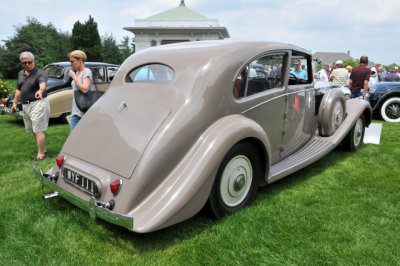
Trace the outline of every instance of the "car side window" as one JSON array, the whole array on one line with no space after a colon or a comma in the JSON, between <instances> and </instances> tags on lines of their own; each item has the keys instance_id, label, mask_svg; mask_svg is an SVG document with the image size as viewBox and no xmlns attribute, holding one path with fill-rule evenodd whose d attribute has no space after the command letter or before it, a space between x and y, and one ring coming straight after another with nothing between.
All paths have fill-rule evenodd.
<instances>
[{"instance_id":1,"label":"car side window","mask_svg":"<svg viewBox=\"0 0 400 266\"><path fill-rule=\"evenodd\" d=\"M109 81L113 80L113 79L116 74L118 70L118 67L107 67L108 77Z\"/></svg>"},{"instance_id":2,"label":"car side window","mask_svg":"<svg viewBox=\"0 0 400 266\"><path fill-rule=\"evenodd\" d=\"M284 60L285 54L274 54L264 56L252 61L250 64L246 65L236 78L234 85L233 92L234 98L239 99L245 97L268 90L276 88L282 87L282 68Z\"/></svg>"},{"instance_id":3,"label":"car side window","mask_svg":"<svg viewBox=\"0 0 400 266\"><path fill-rule=\"evenodd\" d=\"M91 69L93 76L93 80L95 83L104 82L106 81L105 78L104 68L102 67L93 67L89 68Z\"/></svg>"},{"instance_id":4,"label":"car side window","mask_svg":"<svg viewBox=\"0 0 400 266\"><path fill-rule=\"evenodd\" d=\"M126 78L126 82L133 82L135 83L140 82L155 83L159 83L163 84L168 83L172 81L174 77L174 70L166 65L158 64L148 64L134 69L128 74Z\"/></svg>"},{"instance_id":5,"label":"car side window","mask_svg":"<svg viewBox=\"0 0 400 266\"><path fill-rule=\"evenodd\" d=\"M300 54L293 53L291 62L290 66L289 79L289 85L308 84L312 83L312 76L310 71L309 71L311 67L311 60L309 56L307 56Z\"/></svg>"},{"instance_id":6,"label":"car side window","mask_svg":"<svg viewBox=\"0 0 400 266\"><path fill-rule=\"evenodd\" d=\"M51 65L53 66L47 66L44 68L44 72L46 73L48 77L60 79L63 77L64 69L65 68L61 66L57 66Z\"/></svg>"}]
</instances>

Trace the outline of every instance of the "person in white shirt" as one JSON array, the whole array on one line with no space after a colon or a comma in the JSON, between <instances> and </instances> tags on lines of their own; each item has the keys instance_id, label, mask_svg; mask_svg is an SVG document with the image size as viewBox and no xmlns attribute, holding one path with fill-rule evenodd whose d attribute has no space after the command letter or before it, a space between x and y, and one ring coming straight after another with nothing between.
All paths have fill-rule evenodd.
<instances>
[{"instance_id":1,"label":"person in white shirt","mask_svg":"<svg viewBox=\"0 0 400 266\"><path fill-rule=\"evenodd\" d=\"M369 83L370 88L371 86L372 85L373 85L377 83L376 78L377 74L373 71L371 71L371 73Z\"/></svg>"},{"instance_id":2,"label":"person in white shirt","mask_svg":"<svg viewBox=\"0 0 400 266\"><path fill-rule=\"evenodd\" d=\"M329 82L328 74L327 73L329 69L329 66L327 65L323 65L323 67L319 72L319 77L321 81Z\"/></svg>"},{"instance_id":3,"label":"person in white shirt","mask_svg":"<svg viewBox=\"0 0 400 266\"><path fill-rule=\"evenodd\" d=\"M373 77L375 81L374 84L381 81L379 79L379 75L378 71L380 66L380 63L376 62L375 65L376 66L371 67L371 73L374 72L375 72L375 76ZM372 78L369 79L372 80Z\"/></svg>"}]
</instances>

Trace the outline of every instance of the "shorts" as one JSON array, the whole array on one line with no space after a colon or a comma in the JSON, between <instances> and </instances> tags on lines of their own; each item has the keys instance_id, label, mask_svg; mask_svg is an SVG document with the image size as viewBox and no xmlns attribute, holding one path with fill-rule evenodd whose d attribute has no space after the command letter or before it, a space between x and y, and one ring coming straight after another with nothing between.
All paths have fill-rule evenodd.
<instances>
[{"instance_id":1,"label":"shorts","mask_svg":"<svg viewBox=\"0 0 400 266\"><path fill-rule=\"evenodd\" d=\"M26 132L30 132L37 133L47 130L49 121L50 111L50 107L49 102L47 98L43 98L43 99L32 102L28 104L23 104L23 118Z\"/></svg>"}]
</instances>

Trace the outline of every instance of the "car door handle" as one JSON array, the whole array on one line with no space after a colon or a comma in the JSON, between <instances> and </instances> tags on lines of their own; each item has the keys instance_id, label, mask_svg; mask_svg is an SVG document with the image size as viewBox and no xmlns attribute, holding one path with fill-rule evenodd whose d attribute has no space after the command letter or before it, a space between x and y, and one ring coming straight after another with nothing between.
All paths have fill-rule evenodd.
<instances>
[{"instance_id":1,"label":"car door handle","mask_svg":"<svg viewBox=\"0 0 400 266\"><path fill-rule=\"evenodd\" d=\"M124 101L123 101L118 108L119 111L121 111L128 106L127 105Z\"/></svg>"}]
</instances>

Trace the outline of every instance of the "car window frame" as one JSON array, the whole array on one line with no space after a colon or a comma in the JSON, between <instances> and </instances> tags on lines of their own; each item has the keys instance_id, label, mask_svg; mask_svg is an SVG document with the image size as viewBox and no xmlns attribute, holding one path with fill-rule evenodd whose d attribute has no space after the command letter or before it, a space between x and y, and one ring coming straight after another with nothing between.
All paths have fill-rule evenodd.
<instances>
[{"instance_id":1,"label":"car window frame","mask_svg":"<svg viewBox=\"0 0 400 266\"><path fill-rule=\"evenodd\" d=\"M294 50L293 49L290 55L290 60L288 70L288 78L287 82L288 86L298 86L307 85L311 85L313 84L313 80L312 61L312 57L311 55L300 51ZM290 73L292 69L291 69L293 62L297 59L305 59L307 63L307 82L305 83L291 84L289 85Z\"/></svg>"},{"instance_id":2,"label":"car window frame","mask_svg":"<svg viewBox=\"0 0 400 266\"><path fill-rule=\"evenodd\" d=\"M175 74L175 69L171 66L167 64L158 62L151 62L144 64L143 64L130 69L132 70L127 71L127 74L125 75L124 82L127 83L136 84L134 83L149 84L158 84L165 85L170 84L174 81L176 73ZM172 78L166 82L158 82L146 79L147 80L138 80L136 81L131 79L130 74L139 69L150 65L160 65L172 70ZM129 78L130 80L127 79Z\"/></svg>"},{"instance_id":3,"label":"car window frame","mask_svg":"<svg viewBox=\"0 0 400 266\"><path fill-rule=\"evenodd\" d=\"M264 52L253 57L240 67L236 73L232 81L233 83L233 91L235 84L236 80L242 71L247 67L250 69L250 64L256 60L263 57L275 55L283 55L282 61L281 78L281 86L274 88L268 89L251 95L247 95L249 78L248 80L248 72L247 74L245 88L244 97L236 98L232 92L232 98L237 102L242 102L252 98L264 95L268 91L279 89L284 91L287 85L287 68L288 60L291 56L291 50L276 50Z\"/></svg>"}]
</instances>

